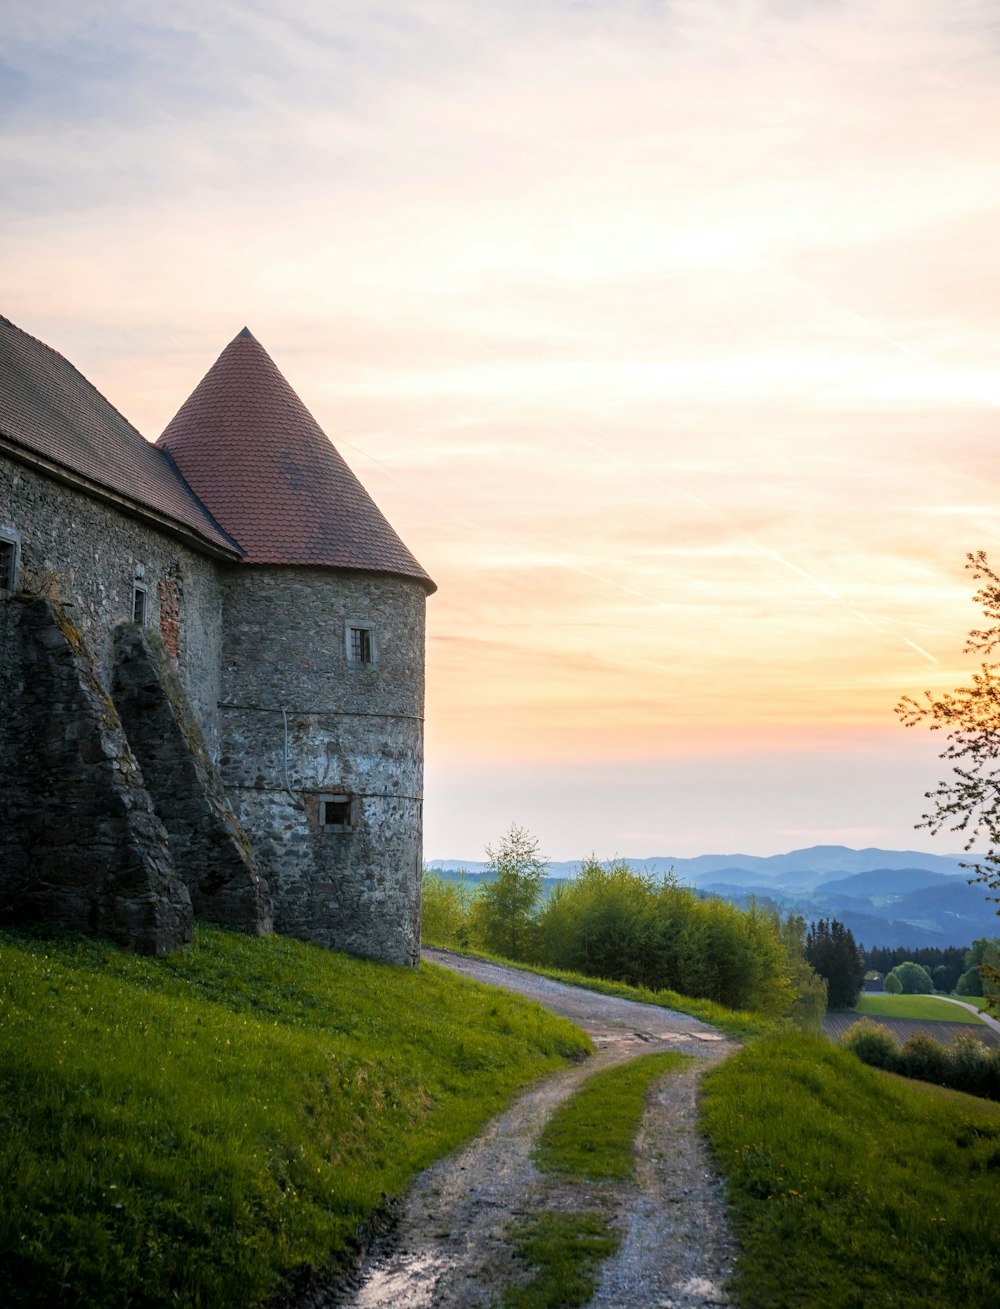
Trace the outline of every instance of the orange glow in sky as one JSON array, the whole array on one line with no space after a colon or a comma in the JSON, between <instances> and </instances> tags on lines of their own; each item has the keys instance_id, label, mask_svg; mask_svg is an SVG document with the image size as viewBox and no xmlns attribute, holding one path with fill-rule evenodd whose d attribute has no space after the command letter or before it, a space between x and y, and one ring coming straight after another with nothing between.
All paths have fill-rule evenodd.
<instances>
[{"instance_id":1,"label":"orange glow in sky","mask_svg":"<svg viewBox=\"0 0 1000 1309\"><path fill-rule=\"evenodd\" d=\"M154 439L227 342L248 323L440 588L429 604L427 855L473 859L514 820L536 832L550 857L772 852L819 842L955 850L962 841L912 832L939 772L933 742L897 727L891 710L901 694L961 683L963 635L976 619L962 562L970 549L1000 550L1000 170L1000 44L994 3L917 0L623 2L398 0L362 5L293 0L278 13L251 0L221 6L13 1L5 15L2 227L4 314L66 355L148 436Z\"/></svg>"}]
</instances>

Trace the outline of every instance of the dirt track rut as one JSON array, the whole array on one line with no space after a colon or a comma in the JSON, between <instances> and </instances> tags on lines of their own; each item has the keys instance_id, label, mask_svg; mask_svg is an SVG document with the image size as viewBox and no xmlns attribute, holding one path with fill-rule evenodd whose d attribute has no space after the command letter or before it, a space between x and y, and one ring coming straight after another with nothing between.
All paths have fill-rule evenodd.
<instances>
[{"instance_id":1,"label":"dirt track rut","mask_svg":"<svg viewBox=\"0 0 1000 1309\"><path fill-rule=\"evenodd\" d=\"M390 1232L377 1240L358 1276L324 1302L342 1309L480 1309L495 1303L500 1287L525 1276L513 1257L507 1231L521 1217L547 1209L607 1208L623 1236L619 1253L606 1263L591 1305L607 1309L688 1309L729 1304L722 1288L731 1266L732 1247L724 1216L721 1187L695 1129L697 1080L704 1069L734 1049L717 1031L689 1016L570 987L533 974L430 949L423 957L473 978L519 992L577 1023L589 1033L597 1050L593 1058L534 1085L466 1147L429 1168L412 1187ZM595 1070L668 1048L688 1054L695 1060L683 1073L665 1076L653 1091L638 1139L636 1181L627 1185L594 1187L539 1176L530 1156L539 1132L552 1111Z\"/></svg>"}]
</instances>

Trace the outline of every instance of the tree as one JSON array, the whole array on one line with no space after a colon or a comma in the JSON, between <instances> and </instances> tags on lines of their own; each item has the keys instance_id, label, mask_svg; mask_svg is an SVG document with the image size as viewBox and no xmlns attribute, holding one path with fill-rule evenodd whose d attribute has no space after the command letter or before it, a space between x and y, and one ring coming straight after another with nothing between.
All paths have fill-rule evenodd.
<instances>
[{"instance_id":1,"label":"tree","mask_svg":"<svg viewBox=\"0 0 1000 1309\"><path fill-rule=\"evenodd\" d=\"M526 959L531 953L546 861L538 855L539 842L522 827L513 823L495 847L487 845L488 873L492 875L491 880L483 884L473 903L474 929L488 950L515 959Z\"/></svg>"},{"instance_id":2,"label":"tree","mask_svg":"<svg viewBox=\"0 0 1000 1309\"><path fill-rule=\"evenodd\" d=\"M899 981L901 994L930 994L934 991L933 981L925 968L912 961L906 961L896 966L888 976Z\"/></svg>"},{"instance_id":3,"label":"tree","mask_svg":"<svg viewBox=\"0 0 1000 1309\"><path fill-rule=\"evenodd\" d=\"M970 631L964 653L977 653L985 657L969 685L941 695L926 691L922 702L906 695L895 709L905 726L926 725L932 731L946 731L948 744L939 757L951 765L953 777L925 795L934 805L917 826L935 833L945 828L964 834L967 853L982 839L987 849L965 866L971 871L970 883L982 883L992 891L1000 891L1000 663L987 661L1000 644L1000 577L989 565L983 550L967 555L967 567L981 587L973 596L987 619L988 626ZM983 965L983 976L1000 986L1000 971L990 963Z\"/></svg>"},{"instance_id":4,"label":"tree","mask_svg":"<svg viewBox=\"0 0 1000 1309\"><path fill-rule=\"evenodd\" d=\"M803 916L790 914L780 925L780 935L788 956L787 971L793 994L789 1015L797 1026L821 1035L823 1016L827 1008L828 988L826 982L807 961L805 952L806 944L806 926Z\"/></svg>"},{"instance_id":5,"label":"tree","mask_svg":"<svg viewBox=\"0 0 1000 1309\"><path fill-rule=\"evenodd\" d=\"M884 979L884 991L891 994L902 994L902 985L899 978L894 972L890 972Z\"/></svg>"},{"instance_id":6,"label":"tree","mask_svg":"<svg viewBox=\"0 0 1000 1309\"><path fill-rule=\"evenodd\" d=\"M983 996L989 1007L995 1007L1000 989L1000 938L977 938L965 955L966 972L961 975L957 988L960 994L979 996Z\"/></svg>"},{"instance_id":7,"label":"tree","mask_svg":"<svg viewBox=\"0 0 1000 1309\"><path fill-rule=\"evenodd\" d=\"M865 965L852 933L838 920L823 919L811 925L806 935L805 957L814 970L827 981L827 1004L829 1009L851 1008L856 1003L864 978Z\"/></svg>"}]
</instances>

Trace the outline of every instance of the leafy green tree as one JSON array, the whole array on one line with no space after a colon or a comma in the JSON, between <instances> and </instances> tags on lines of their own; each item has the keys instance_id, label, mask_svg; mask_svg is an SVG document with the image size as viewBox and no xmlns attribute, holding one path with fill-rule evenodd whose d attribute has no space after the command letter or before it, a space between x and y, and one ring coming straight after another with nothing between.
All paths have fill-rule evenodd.
<instances>
[{"instance_id":1,"label":"leafy green tree","mask_svg":"<svg viewBox=\"0 0 1000 1309\"><path fill-rule=\"evenodd\" d=\"M803 916L790 914L780 925L780 936L787 953L787 971L793 994L789 1015L797 1027L820 1034L822 1030L822 1022L827 1006L827 983L808 962L805 955L806 937L806 925Z\"/></svg>"},{"instance_id":2,"label":"leafy green tree","mask_svg":"<svg viewBox=\"0 0 1000 1309\"><path fill-rule=\"evenodd\" d=\"M472 904L472 931L489 951L514 959L532 958L536 935L536 922L546 862L539 854L539 842L525 829L513 823L495 847L487 845L488 873L492 878L483 884Z\"/></svg>"},{"instance_id":3,"label":"leafy green tree","mask_svg":"<svg viewBox=\"0 0 1000 1309\"><path fill-rule=\"evenodd\" d=\"M856 1002L863 983L865 967L863 958L849 929L837 919L824 919L810 925L806 935L805 956L811 966L827 983L827 1004L829 1009L851 1008Z\"/></svg>"},{"instance_id":4,"label":"leafy green tree","mask_svg":"<svg viewBox=\"0 0 1000 1309\"><path fill-rule=\"evenodd\" d=\"M984 656L978 672L972 674L971 685L941 694L926 691L922 701L906 695L895 709L905 726L925 725L932 731L945 731L948 744L939 757L952 766L952 778L925 795L934 805L918 825L934 832L946 829L964 834L966 852L983 841L986 853L974 855L967 867L972 872L971 882L984 884L991 892L1000 890L1000 663L988 659L1000 646L1000 577L989 565L985 551L968 554L967 567L981 586L973 597L984 613L988 626L970 631L964 651ZM995 987L994 1007L1000 1006L1000 967L986 961L980 966L983 979Z\"/></svg>"},{"instance_id":5,"label":"leafy green tree","mask_svg":"<svg viewBox=\"0 0 1000 1309\"><path fill-rule=\"evenodd\" d=\"M964 982L967 987L959 993L970 995L982 995L991 1008L997 1007L998 993L1000 989L1000 938L984 938L977 938L965 955L966 971L960 979L960 984Z\"/></svg>"},{"instance_id":6,"label":"leafy green tree","mask_svg":"<svg viewBox=\"0 0 1000 1309\"><path fill-rule=\"evenodd\" d=\"M890 972L885 978L884 983L884 991L891 994L902 994L902 985L898 977L894 972Z\"/></svg>"},{"instance_id":7,"label":"leafy green tree","mask_svg":"<svg viewBox=\"0 0 1000 1309\"><path fill-rule=\"evenodd\" d=\"M889 975L898 981L902 994L930 994L934 991L933 981L925 968L912 961L906 961L896 966Z\"/></svg>"},{"instance_id":8,"label":"leafy green tree","mask_svg":"<svg viewBox=\"0 0 1000 1309\"><path fill-rule=\"evenodd\" d=\"M426 870L423 875L422 890L422 940L429 945L447 948L464 949L471 945L470 911L476 888L468 881L466 871L461 869L455 877L445 877L435 871Z\"/></svg>"}]
</instances>

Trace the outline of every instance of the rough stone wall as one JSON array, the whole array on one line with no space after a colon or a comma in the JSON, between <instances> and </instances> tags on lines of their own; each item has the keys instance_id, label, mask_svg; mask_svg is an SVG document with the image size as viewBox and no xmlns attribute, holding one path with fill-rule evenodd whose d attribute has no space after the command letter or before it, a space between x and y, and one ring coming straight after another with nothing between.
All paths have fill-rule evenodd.
<instances>
[{"instance_id":1,"label":"rough stone wall","mask_svg":"<svg viewBox=\"0 0 1000 1309\"><path fill-rule=\"evenodd\" d=\"M187 889L172 871L165 830L156 815L114 707L101 686L83 636L63 610L44 597L3 599L6 676L13 694L4 709L5 740L0 762L3 820L0 824L0 916L7 921L44 921L105 936L144 953L165 953L191 940L192 908Z\"/></svg>"},{"instance_id":2,"label":"rough stone wall","mask_svg":"<svg viewBox=\"0 0 1000 1309\"><path fill-rule=\"evenodd\" d=\"M224 572L223 698L220 706L221 772L239 819L250 836L272 893L276 929L298 937L399 963L415 964L419 957L423 750L424 590L416 581L311 568L249 567L241 564ZM377 659L370 665L348 664L344 629L351 621L372 626ZM352 796L351 831L338 831L320 823L320 795L339 793Z\"/></svg>"},{"instance_id":3,"label":"rough stone wall","mask_svg":"<svg viewBox=\"0 0 1000 1309\"><path fill-rule=\"evenodd\" d=\"M110 687L113 663L113 633L116 625L131 620L136 564L143 564L147 595L147 623L152 629L164 628L164 639L174 646L184 687L203 729L210 751L216 750L221 636L221 594L216 564L166 534L0 455L0 524L16 528L21 534L22 567L25 578L54 575L59 592L74 603L73 620L90 645L102 685ZM0 703L5 703L9 689L6 685L3 620L0 615Z\"/></svg>"},{"instance_id":4,"label":"rough stone wall","mask_svg":"<svg viewBox=\"0 0 1000 1309\"><path fill-rule=\"evenodd\" d=\"M272 930L270 898L248 840L236 820L217 771L207 753L201 733L179 679L169 662L167 640L133 623L116 629L113 697L162 822L167 829L174 868L188 887L196 916L255 934L269 934Z\"/></svg>"}]
</instances>

